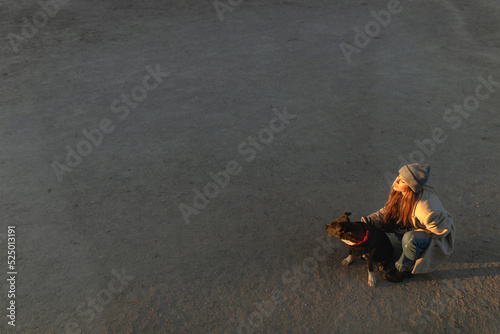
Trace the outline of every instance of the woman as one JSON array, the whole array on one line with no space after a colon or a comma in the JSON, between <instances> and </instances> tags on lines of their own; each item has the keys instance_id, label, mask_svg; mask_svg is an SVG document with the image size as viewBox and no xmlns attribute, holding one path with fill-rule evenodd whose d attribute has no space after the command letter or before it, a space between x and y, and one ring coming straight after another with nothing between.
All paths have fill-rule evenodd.
<instances>
[{"instance_id":1,"label":"woman","mask_svg":"<svg viewBox=\"0 0 500 334\"><path fill-rule=\"evenodd\" d=\"M413 274L426 273L436 270L443 261L453 252L455 228L453 222L452 217L442 205L437 195L424 186L429 178L430 166L426 164L415 164L404 165L399 171L399 175L394 182L384 207L378 211L366 217L362 217L362 221L371 224L388 232L394 232L396 236L402 243L403 254L395 264L395 268L387 273L386 278L392 282L400 282Z\"/></svg>"}]
</instances>

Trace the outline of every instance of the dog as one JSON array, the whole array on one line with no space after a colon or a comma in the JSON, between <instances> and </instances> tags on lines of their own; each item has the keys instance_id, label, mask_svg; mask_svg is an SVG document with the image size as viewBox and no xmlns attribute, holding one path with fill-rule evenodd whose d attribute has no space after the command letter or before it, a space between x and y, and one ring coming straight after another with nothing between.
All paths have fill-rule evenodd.
<instances>
[{"instance_id":1,"label":"dog","mask_svg":"<svg viewBox=\"0 0 500 334\"><path fill-rule=\"evenodd\" d=\"M361 257L366 261L368 268L368 284L373 288L376 284L376 280L374 274L374 262L380 263L383 269L392 258L394 254L394 249L391 242L386 233L369 224L361 222L351 222L349 218L350 212L345 212L342 216L336 219L330 224L325 225L326 233L330 236L334 236L338 238L349 246L349 256L342 261L342 265L350 265L353 261L355 256Z\"/></svg>"}]
</instances>

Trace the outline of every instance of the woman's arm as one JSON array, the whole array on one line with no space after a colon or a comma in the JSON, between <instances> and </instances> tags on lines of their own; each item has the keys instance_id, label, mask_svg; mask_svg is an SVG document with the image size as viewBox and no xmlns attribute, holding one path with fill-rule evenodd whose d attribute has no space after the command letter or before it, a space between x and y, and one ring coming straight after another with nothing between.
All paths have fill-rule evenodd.
<instances>
[{"instance_id":1,"label":"woman's arm","mask_svg":"<svg viewBox=\"0 0 500 334\"><path fill-rule=\"evenodd\" d=\"M361 220L363 222L379 228L384 224L385 212L385 208L381 208L381 209L365 217L362 217Z\"/></svg>"},{"instance_id":2,"label":"woman's arm","mask_svg":"<svg viewBox=\"0 0 500 334\"><path fill-rule=\"evenodd\" d=\"M444 236L449 233L450 226L448 214L440 211L436 211L428 213L420 222L424 225L426 230L431 233L440 236Z\"/></svg>"},{"instance_id":3,"label":"woman's arm","mask_svg":"<svg viewBox=\"0 0 500 334\"><path fill-rule=\"evenodd\" d=\"M438 197L433 193L425 193L424 191L423 199L417 203L414 214L416 219L417 227L418 228L437 236L441 237L447 235L452 227L453 221L451 216L441 203Z\"/></svg>"}]
</instances>

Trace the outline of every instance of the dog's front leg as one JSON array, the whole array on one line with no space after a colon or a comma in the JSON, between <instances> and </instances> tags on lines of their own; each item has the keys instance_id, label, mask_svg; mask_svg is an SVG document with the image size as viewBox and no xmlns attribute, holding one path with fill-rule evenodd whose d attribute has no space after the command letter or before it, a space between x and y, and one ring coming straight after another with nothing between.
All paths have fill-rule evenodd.
<instances>
[{"instance_id":1,"label":"dog's front leg","mask_svg":"<svg viewBox=\"0 0 500 334\"><path fill-rule=\"evenodd\" d=\"M375 249L372 249L370 252L363 254L363 258L364 258L367 264L368 270L368 282L369 286L374 287L375 287L376 283L376 279L374 273L374 267L372 258L375 251Z\"/></svg>"},{"instance_id":2,"label":"dog's front leg","mask_svg":"<svg viewBox=\"0 0 500 334\"><path fill-rule=\"evenodd\" d=\"M342 262L342 264L347 266L351 264L353 262L354 258L353 254L352 256L352 251L353 250L349 249L349 253L348 257L345 258Z\"/></svg>"}]
</instances>

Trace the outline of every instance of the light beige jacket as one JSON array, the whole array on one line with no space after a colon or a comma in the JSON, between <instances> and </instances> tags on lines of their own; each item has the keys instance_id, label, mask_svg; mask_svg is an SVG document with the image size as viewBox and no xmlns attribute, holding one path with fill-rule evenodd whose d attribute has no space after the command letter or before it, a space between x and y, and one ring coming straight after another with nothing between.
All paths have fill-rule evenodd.
<instances>
[{"instance_id":1,"label":"light beige jacket","mask_svg":"<svg viewBox=\"0 0 500 334\"><path fill-rule=\"evenodd\" d=\"M427 233L431 236L431 241L429 245L420 255L416 262L412 272L413 274L428 273L434 271L440 266L443 261L453 253L454 248L455 228L451 214L442 205L437 195L428 189L424 189L419 200L416 205L412 216L413 220L412 222L416 231L423 231ZM378 211L368 216L378 228L384 221L385 208L383 208Z\"/></svg>"}]
</instances>

